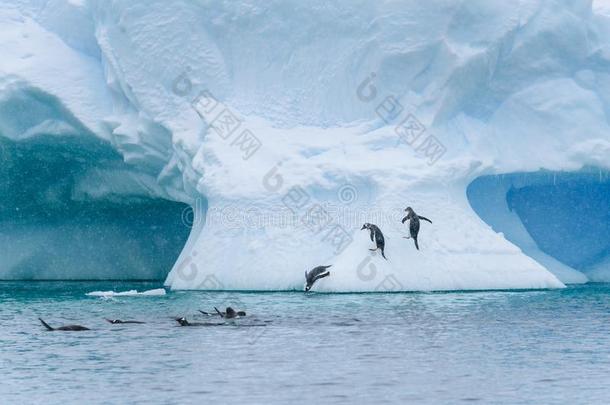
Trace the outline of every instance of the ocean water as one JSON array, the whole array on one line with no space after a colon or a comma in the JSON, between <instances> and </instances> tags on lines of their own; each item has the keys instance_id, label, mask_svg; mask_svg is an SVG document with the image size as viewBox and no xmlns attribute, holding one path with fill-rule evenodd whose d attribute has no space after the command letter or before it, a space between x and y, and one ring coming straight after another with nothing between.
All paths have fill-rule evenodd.
<instances>
[{"instance_id":1,"label":"ocean water","mask_svg":"<svg viewBox=\"0 0 610 405\"><path fill-rule=\"evenodd\" d=\"M385 294L305 294L298 292L258 293L169 292L165 295L105 298L86 296L87 292L98 290L158 289L161 283L89 282L1 282L0 287L0 403L91 403L132 403L155 404L182 403L280 404L429 403L608 403L610 399L610 284L593 284L570 287L564 290ZM206 317L196 312L231 305L248 311L248 317L216 326L179 327L173 318L184 315L191 321L218 323L219 317ZM38 321L40 316L53 326L75 322L93 329L85 332L47 332ZM110 325L103 317L147 321L141 325Z\"/></svg>"}]
</instances>

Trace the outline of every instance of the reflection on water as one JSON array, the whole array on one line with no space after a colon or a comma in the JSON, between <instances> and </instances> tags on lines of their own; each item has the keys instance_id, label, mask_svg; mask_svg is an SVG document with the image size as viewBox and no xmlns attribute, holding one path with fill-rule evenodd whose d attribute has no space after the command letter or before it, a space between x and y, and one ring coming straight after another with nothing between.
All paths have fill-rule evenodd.
<instances>
[{"instance_id":1,"label":"reflection on water","mask_svg":"<svg viewBox=\"0 0 610 405\"><path fill-rule=\"evenodd\" d=\"M169 292L166 296L101 298L84 295L95 290L146 290L160 287L156 284L108 282L30 283L0 282L0 360L2 375L0 394L3 403L29 402L150 403L312 403L377 403L489 401L513 403L606 402L610 392L610 285L600 284L548 291L411 294L345 294ZM191 322L212 322L198 311L230 306L247 311L248 317L208 327L179 327L174 318L184 315ZM36 318L41 317L54 326L76 323L93 329L85 332L46 332ZM142 320L147 324L109 324L102 318Z\"/></svg>"}]
</instances>

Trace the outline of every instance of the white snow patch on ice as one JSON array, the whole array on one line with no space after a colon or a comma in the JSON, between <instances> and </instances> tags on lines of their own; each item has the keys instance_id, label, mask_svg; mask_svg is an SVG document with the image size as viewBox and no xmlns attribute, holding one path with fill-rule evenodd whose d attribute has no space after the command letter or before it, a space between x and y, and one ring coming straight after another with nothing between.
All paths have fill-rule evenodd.
<instances>
[{"instance_id":1,"label":"white snow patch on ice","mask_svg":"<svg viewBox=\"0 0 610 405\"><path fill-rule=\"evenodd\" d=\"M96 291L90 292L86 294L87 296L104 297L108 297L141 296L161 296L166 295L166 290L162 288L158 289L155 289L139 292L136 290L131 290L119 292L111 291Z\"/></svg>"}]
</instances>

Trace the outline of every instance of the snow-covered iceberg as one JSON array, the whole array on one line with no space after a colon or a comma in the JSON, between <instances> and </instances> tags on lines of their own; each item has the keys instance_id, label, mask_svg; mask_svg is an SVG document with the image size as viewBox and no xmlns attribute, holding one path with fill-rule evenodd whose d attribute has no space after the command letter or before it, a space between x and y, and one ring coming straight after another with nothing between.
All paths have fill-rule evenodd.
<instances>
[{"instance_id":1,"label":"snow-covered iceberg","mask_svg":"<svg viewBox=\"0 0 610 405\"><path fill-rule=\"evenodd\" d=\"M483 0L393 1L389 2L348 1L332 5L322 1L151 1L1 0L0 27L0 278L166 278L166 286L178 289L227 289L270 290L302 288L304 271L321 264L332 264L331 275L315 285L318 291L429 290L562 287L566 283L610 279L609 203L610 109L610 15L602 2L545 0L511 3ZM417 252L400 221L408 204L434 222L423 223ZM368 250L373 244L360 226L365 222L377 223L386 234L386 260Z\"/></svg>"}]
</instances>

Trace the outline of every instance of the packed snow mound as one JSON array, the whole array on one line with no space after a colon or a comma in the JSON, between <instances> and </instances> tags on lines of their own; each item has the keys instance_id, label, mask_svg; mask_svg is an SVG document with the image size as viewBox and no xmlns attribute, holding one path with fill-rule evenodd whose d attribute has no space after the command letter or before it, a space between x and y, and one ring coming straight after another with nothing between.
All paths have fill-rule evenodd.
<instances>
[{"instance_id":1,"label":"packed snow mound","mask_svg":"<svg viewBox=\"0 0 610 405\"><path fill-rule=\"evenodd\" d=\"M512 184L493 181L467 195L468 186L478 177L534 173L517 184L522 189L536 183L540 169L556 173L577 172L586 167L605 173L610 162L610 17L600 2L539 0L511 4L484 0L392 1L348 1L331 5L321 1L149 1L0 1L0 159L0 189L12 195L25 183L28 194L0 201L0 238L18 246L0 260L0 278L36 278L36 268L45 267L45 278L90 278L97 268L112 269L118 256L123 278L139 278L146 256L160 272L169 258L174 265L165 283L175 289L302 289L304 271L321 264L333 264L331 275L313 288L322 291L429 290L562 287L564 282L584 282L588 271L605 266L604 246L597 246L584 263L556 256L523 220L530 217L526 206L515 216L503 199ZM124 247L129 220L111 221L103 236L75 229L90 227L84 216L73 216L74 210L124 207L140 212L138 204L160 205L164 202L191 205L187 222L181 206L167 206L163 213L154 210L131 231L144 236L136 247ZM434 221L422 224L417 251L400 221L407 205ZM365 222L376 223L385 232L387 260L370 253L371 243L361 226ZM72 230L63 256L59 243L50 244L57 264L49 267L48 241L65 234L66 226ZM92 261L79 246L87 242L104 245ZM139 272L130 276L129 260L135 250ZM14 214L29 200L28 216ZM191 230L187 241L180 237L186 222ZM28 173L15 182L16 167ZM540 196L541 188L522 190ZM70 162L68 177L62 161ZM182 243L179 258L172 253Z\"/></svg>"}]
</instances>

